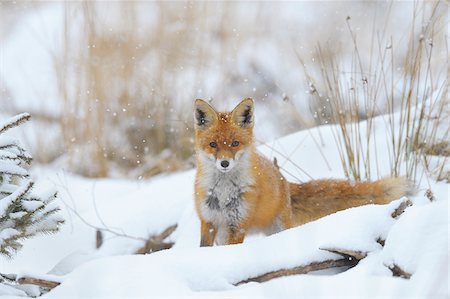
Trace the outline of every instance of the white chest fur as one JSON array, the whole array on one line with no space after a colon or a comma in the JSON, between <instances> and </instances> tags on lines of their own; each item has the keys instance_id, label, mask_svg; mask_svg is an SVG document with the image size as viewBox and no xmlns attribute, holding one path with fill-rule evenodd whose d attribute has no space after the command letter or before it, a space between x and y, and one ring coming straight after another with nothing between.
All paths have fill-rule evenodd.
<instances>
[{"instance_id":1,"label":"white chest fur","mask_svg":"<svg viewBox=\"0 0 450 299\"><path fill-rule=\"evenodd\" d=\"M242 199L242 194L250 189L254 182L249 170L250 165L249 161L249 157L246 157L247 153L243 153L237 162L235 167L230 171L225 173L218 170L212 157L200 153L200 157L202 164L203 175L198 181L201 187L208 191L201 204L201 213L205 220L214 224L218 228L219 232L227 227L238 227L241 220L246 217L248 208L248 203Z\"/></svg>"}]
</instances>

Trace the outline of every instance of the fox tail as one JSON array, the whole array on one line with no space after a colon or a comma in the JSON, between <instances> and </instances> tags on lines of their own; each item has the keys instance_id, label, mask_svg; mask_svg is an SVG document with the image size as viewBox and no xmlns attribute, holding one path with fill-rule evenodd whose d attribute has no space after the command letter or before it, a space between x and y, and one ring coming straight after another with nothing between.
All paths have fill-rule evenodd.
<instances>
[{"instance_id":1,"label":"fox tail","mask_svg":"<svg viewBox=\"0 0 450 299\"><path fill-rule=\"evenodd\" d=\"M406 195L414 194L415 191L412 183L403 177L391 177L372 182L353 182L345 180L334 180L330 179L320 180L316 180L300 184L290 183L290 191L291 201L294 217L294 222L298 225L306 223L336 212L342 210L368 204L385 204Z\"/></svg>"}]
</instances>

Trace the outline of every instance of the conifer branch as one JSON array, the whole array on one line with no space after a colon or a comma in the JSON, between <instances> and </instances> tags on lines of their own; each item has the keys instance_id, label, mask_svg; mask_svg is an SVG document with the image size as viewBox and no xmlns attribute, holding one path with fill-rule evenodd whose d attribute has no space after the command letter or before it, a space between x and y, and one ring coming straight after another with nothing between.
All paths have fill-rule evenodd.
<instances>
[{"instance_id":1,"label":"conifer branch","mask_svg":"<svg viewBox=\"0 0 450 299\"><path fill-rule=\"evenodd\" d=\"M19 126L21 124L26 122L30 120L31 116L30 114L26 113L22 113L10 119L3 123L0 123L0 134L1 134L12 128Z\"/></svg>"}]
</instances>

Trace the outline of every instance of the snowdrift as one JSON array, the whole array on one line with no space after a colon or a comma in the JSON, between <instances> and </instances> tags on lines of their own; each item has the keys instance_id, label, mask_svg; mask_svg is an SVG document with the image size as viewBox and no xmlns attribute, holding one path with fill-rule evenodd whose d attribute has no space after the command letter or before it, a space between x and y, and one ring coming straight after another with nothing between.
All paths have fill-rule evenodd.
<instances>
[{"instance_id":1,"label":"snowdrift","mask_svg":"<svg viewBox=\"0 0 450 299\"><path fill-rule=\"evenodd\" d=\"M258 235L247 238L243 244L199 249L199 223L193 207L193 189L194 171L162 176L149 180L132 181L113 179L91 180L48 169L34 169L36 176L46 178L39 182L44 186L50 184L59 188L67 223L57 235L26 241L24 248L13 261L2 260L2 271L37 277L45 273L44 277L62 283L43 297L55 298L68 297L269 297L400 297L405 296L448 297L448 184L423 180L416 196L409 198L413 203L397 220L390 215L406 198L399 199L387 205L369 205L339 212L314 222L267 237ZM259 149L269 157L275 157L291 181L308 179L303 171L315 178L344 177L333 141L331 125L291 134ZM262 283L238 283L268 272L306 265L312 262L337 261L343 256L323 249L335 249L361 252L364 256L354 268L341 267L300 275L278 278ZM167 240L175 243L174 248L148 255L133 255L143 244L143 240L162 231L173 223L179 226ZM107 228L115 233L104 232L104 243L99 249L95 249L95 227ZM409 279L393 276L398 275L395 266L411 275ZM423 194L430 186L436 200L432 202ZM0 294L19 295L16 290L1 288ZM385 139L385 133L378 129L377 142ZM388 173L388 165L384 163L379 165L384 173ZM317 151L317 141L320 135L323 143ZM380 156L386 156L386 151L379 149ZM380 118L375 124L381 126L383 122Z\"/></svg>"}]
</instances>

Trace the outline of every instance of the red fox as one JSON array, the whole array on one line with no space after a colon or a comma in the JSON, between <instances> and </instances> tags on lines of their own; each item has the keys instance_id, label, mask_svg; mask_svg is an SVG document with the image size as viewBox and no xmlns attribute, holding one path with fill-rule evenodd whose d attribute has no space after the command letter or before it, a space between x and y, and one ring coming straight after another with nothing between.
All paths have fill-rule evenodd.
<instances>
[{"instance_id":1,"label":"red fox","mask_svg":"<svg viewBox=\"0 0 450 299\"><path fill-rule=\"evenodd\" d=\"M350 183L344 180L316 180L300 184L290 183L283 176L276 165L257 152L253 139L254 113L253 99L247 98L237 105L232 112L217 112L206 102L199 99L195 101L195 140L197 169L195 183L195 198L196 210L201 221L201 246L211 246L215 244L232 244L241 243L249 232L259 231L269 235L283 230L309 222L344 209L372 203L385 204L406 194L408 190L408 181L403 178L388 178L373 182Z\"/></svg>"}]
</instances>

